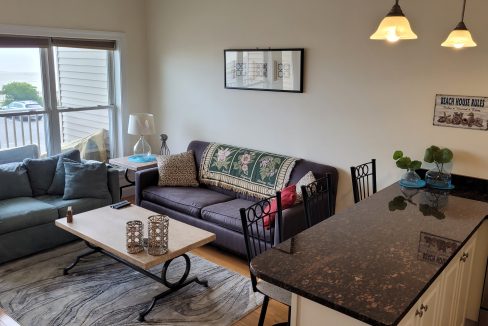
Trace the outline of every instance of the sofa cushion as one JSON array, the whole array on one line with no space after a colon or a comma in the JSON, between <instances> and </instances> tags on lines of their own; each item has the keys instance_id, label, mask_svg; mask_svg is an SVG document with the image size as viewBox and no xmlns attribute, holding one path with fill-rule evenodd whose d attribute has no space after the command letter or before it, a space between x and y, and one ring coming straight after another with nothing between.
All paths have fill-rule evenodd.
<instances>
[{"instance_id":1,"label":"sofa cushion","mask_svg":"<svg viewBox=\"0 0 488 326\"><path fill-rule=\"evenodd\" d=\"M38 158L39 154L37 145L27 145L25 146L0 150L0 164L15 162L21 162L27 158Z\"/></svg>"},{"instance_id":2,"label":"sofa cushion","mask_svg":"<svg viewBox=\"0 0 488 326\"><path fill-rule=\"evenodd\" d=\"M65 186L65 177L64 158L66 158L77 162L81 162L81 158L79 150L70 150L70 151L63 153L61 157L58 158L54 176L51 184L48 190L47 189L47 194L52 195L63 195Z\"/></svg>"},{"instance_id":3,"label":"sofa cushion","mask_svg":"<svg viewBox=\"0 0 488 326\"><path fill-rule=\"evenodd\" d=\"M197 174L194 156L192 151L188 151L183 153L172 155L165 155L157 156L157 160L159 175L158 186L167 186L198 187L199 185L197 178Z\"/></svg>"},{"instance_id":4,"label":"sofa cushion","mask_svg":"<svg viewBox=\"0 0 488 326\"><path fill-rule=\"evenodd\" d=\"M47 191L51 184L56 170L57 158L53 157L41 159L26 159L23 161L27 169L28 173L33 194L33 196L37 196L42 195L47 193Z\"/></svg>"},{"instance_id":5,"label":"sofa cushion","mask_svg":"<svg viewBox=\"0 0 488 326\"><path fill-rule=\"evenodd\" d=\"M282 210L288 209L293 206L297 198L296 187L295 185L290 185L282 190L281 195L281 206ZM271 201L269 209L269 215L263 217L263 223L266 228L270 227L270 225L274 225L275 216L278 211L278 207L276 198Z\"/></svg>"},{"instance_id":6,"label":"sofa cushion","mask_svg":"<svg viewBox=\"0 0 488 326\"><path fill-rule=\"evenodd\" d=\"M8 163L0 165L0 182L3 184L0 188L0 200L18 197L32 197L32 191L28 175L25 166L21 163Z\"/></svg>"},{"instance_id":7,"label":"sofa cushion","mask_svg":"<svg viewBox=\"0 0 488 326\"><path fill-rule=\"evenodd\" d=\"M143 199L154 202L158 204L195 217L200 217L200 210L204 207L234 199L234 198L215 191L204 188L186 187L162 187L152 186L145 189L142 194Z\"/></svg>"},{"instance_id":8,"label":"sofa cushion","mask_svg":"<svg viewBox=\"0 0 488 326\"><path fill-rule=\"evenodd\" d=\"M242 208L247 208L255 203L254 202L242 199L236 199L216 204L209 206L203 208L201 212L202 218L203 219L218 225L232 230L238 232L242 233L242 224L239 210Z\"/></svg>"},{"instance_id":9,"label":"sofa cushion","mask_svg":"<svg viewBox=\"0 0 488 326\"><path fill-rule=\"evenodd\" d=\"M26 159L23 161L27 169L32 189L33 195L38 196L46 194L52 183L55 175L57 165L59 158L67 158L73 160L80 160L80 153L76 150L66 152L51 157L40 159Z\"/></svg>"},{"instance_id":10,"label":"sofa cushion","mask_svg":"<svg viewBox=\"0 0 488 326\"><path fill-rule=\"evenodd\" d=\"M112 199L108 189L107 178L107 167L105 163L98 162L88 163L80 163L64 158L65 178L65 186L63 198L64 200L84 198Z\"/></svg>"},{"instance_id":11,"label":"sofa cushion","mask_svg":"<svg viewBox=\"0 0 488 326\"><path fill-rule=\"evenodd\" d=\"M306 174L297 182L296 187L297 198L296 199L296 204L303 202L303 196L301 187L303 186L307 186L316 181L316 179L312 171L310 171Z\"/></svg>"},{"instance_id":12,"label":"sofa cushion","mask_svg":"<svg viewBox=\"0 0 488 326\"><path fill-rule=\"evenodd\" d=\"M72 206L73 212L75 214L77 214L112 204L110 199L88 198L73 199L67 200L63 200L62 196L57 196L45 195L43 196L36 197L36 199L53 206L57 209L59 218L61 218L66 216L68 206Z\"/></svg>"},{"instance_id":13,"label":"sofa cushion","mask_svg":"<svg viewBox=\"0 0 488 326\"><path fill-rule=\"evenodd\" d=\"M3 234L22 229L51 222L58 218L58 210L53 206L33 198L27 197L20 197L16 198L8 199L0 201L0 234Z\"/></svg>"}]
</instances>

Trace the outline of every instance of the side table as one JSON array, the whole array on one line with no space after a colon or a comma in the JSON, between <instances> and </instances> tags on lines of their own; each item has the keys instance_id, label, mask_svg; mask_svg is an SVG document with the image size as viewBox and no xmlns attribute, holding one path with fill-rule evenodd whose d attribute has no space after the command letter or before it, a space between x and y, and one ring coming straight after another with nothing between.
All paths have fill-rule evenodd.
<instances>
[{"instance_id":1,"label":"side table","mask_svg":"<svg viewBox=\"0 0 488 326\"><path fill-rule=\"evenodd\" d=\"M126 170L124 175L126 180L129 184L120 186L120 195L122 198L122 190L125 188L130 187L135 185L135 180L130 180L128 175L129 171L135 172L156 167L157 167L157 161L144 163L138 163L129 161L128 158L130 156L124 156L126 157L113 158L109 160L109 164L120 167Z\"/></svg>"}]
</instances>

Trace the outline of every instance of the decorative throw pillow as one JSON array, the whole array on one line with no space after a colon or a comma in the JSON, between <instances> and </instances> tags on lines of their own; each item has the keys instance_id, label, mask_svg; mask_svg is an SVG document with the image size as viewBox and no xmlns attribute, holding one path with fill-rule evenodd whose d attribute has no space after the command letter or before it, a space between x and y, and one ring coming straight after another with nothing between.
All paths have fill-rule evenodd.
<instances>
[{"instance_id":1,"label":"decorative throw pillow","mask_svg":"<svg viewBox=\"0 0 488 326\"><path fill-rule=\"evenodd\" d=\"M38 196L47 194L53 181L56 171L58 161L60 157L63 157L71 159L80 161L80 154L78 150L73 150L46 158L40 159L25 159L24 162L25 166L26 166L32 188L33 196Z\"/></svg>"},{"instance_id":2,"label":"decorative throw pillow","mask_svg":"<svg viewBox=\"0 0 488 326\"><path fill-rule=\"evenodd\" d=\"M296 190L296 185L291 185L281 190L281 201L282 211L291 207L295 204L297 195ZM274 222L277 209L278 211L277 203L276 199L273 199L270 205L270 211L271 213L263 218L263 223L266 228L269 228Z\"/></svg>"},{"instance_id":3,"label":"decorative throw pillow","mask_svg":"<svg viewBox=\"0 0 488 326\"><path fill-rule=\"evenodd\" d=\"M23 162L26 167L30 181L30 183L32 190L33 196L38 196L46 194L52 182L55 173L57 161L57 157L48 157L50 158L38 159L25 159Z\"/></svg>"},{"instance_id":4,"label":"decorative throw pillow","mask_svg":"<svg viewBox=\"0 0 488 326\"><path fill-rule=\"evenodd\" d=\"M301 188L301 186L306 186L310 184L311 183L316 181L316 179L312 172L310 171L306 174L297 182L296 187L297 198L296 199L296 203L300 203L303 202L303 196Z\"/></svg>"},{"instance_id":5,"label":"decorative throw pillow","mask_svg":"<svg viewBox=\"0 0 488 326\"><path fill-rule=\"evenodd\" d=\"M26 167L21 163L8 163L0 165L0 182L3 184L0 187L0 200L18 197L32 197L32 191Z\"/></svg>"},{"instance_id":6,"label":"decorative throw pillow","mask_svg":"<svg viewBox=\"0 0 488 326\"><path fill-rule=\"evenodd\" d=\"M159 179L158 186L171 186L194 187L198 187L199 185L197 178L196 166L193 151L188 151L180 154L172 155L157 156L157 160L159 173Z\"/></svg>"},{"instance_id":7,"label":"decorative throw pillow","mask_svg":"<svg viewBox=\"0 0 488 326\"><path fill-rule=\"evenodd\" d=\"M51 184L47 192L50 195L63 195L65 186L65 179L64 158L77 162L81 162L81 158L79 150L70 150L70 151L60 154L60 156L56 156L58 158L54 176Z\"/></svg>"},{"instance_id":8,"label":"decorative throw pillow","mask_svg":"<svg viewBox=\"0 0 488 326\"><path fill-rule=\"evenodd\" d=\"M63 200L83 198L96 198L105 199L110 197L110 193L108 189L107 180L107 168L105 163L98 162L86 163L86 164L73 161L67 159L63 159L65 174L65 186Z\"/></svg>"},{"instance_id":9,"label":"decorative throw pillow","mask_svg":"<svg viewBox=\"0 0 488 326\"><path fill-rule=\"evenodd\" d=\"M101 129L81 139L76 139L70 142L64 143L62 146L62 150L75 149L80 151L81 157L88 160L94 160L98 161L103 162L107 161L108 157L108 153L107 149L106 144L108 137L108 131L104 129Z\"/></svg>"}]
</instances>

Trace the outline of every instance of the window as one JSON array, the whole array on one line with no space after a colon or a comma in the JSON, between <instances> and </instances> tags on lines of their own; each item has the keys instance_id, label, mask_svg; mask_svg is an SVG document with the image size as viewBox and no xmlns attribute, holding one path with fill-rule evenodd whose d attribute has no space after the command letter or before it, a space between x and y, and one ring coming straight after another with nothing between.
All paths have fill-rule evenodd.
<instances>
[{"instance_id":1,"label":"window","mask_svg":"<svg viewBox=\"0 0 488 326\"><path fill-rule=\"evenodd\" d=\"M32 110L43 112L43 91L41 63L41 54L39 48L0 48L0 108L0 148L6 148L19 146L27 143L32 144L37 144L41 152L47 152L42 114L23 116L18 114L23 111Z\"/></svg>"},{"instance_id":2,"label":"window","mask_svg":"<svg viewBox=\"0 0 488 326\"><path fill-rule=\"evenodd\" d=\"M50 155L75 148L80 150L83 158L105 161L113 155L114 143L116 133L114 129L116 116L113 76L115 41L57 38L4 36L0 35L0 106L0 149L36 143L43 155Z\"/></svg>"}]
</instances>

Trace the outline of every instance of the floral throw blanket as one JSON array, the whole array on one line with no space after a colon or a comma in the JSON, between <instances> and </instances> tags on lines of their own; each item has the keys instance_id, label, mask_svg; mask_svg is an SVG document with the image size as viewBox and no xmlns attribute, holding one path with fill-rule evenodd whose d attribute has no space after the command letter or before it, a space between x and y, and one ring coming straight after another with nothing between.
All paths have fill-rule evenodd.
<instances>
[{"instance_id":1,"label":"floral throw blanket","mask_svg":"<svg viewBox=\"0 0 488 326\"><path fill-rule=\"evenodd\" d=\"M206 149L201 162L200 173L200 182L204 184L216 186L253 197L259 198L263 198L274 195L276 191L282 190L287 184L289 180L291 172L294 167L297 160L296 158L222 144L214 143L210 143Z\"/></svg>"}]
</instances>

